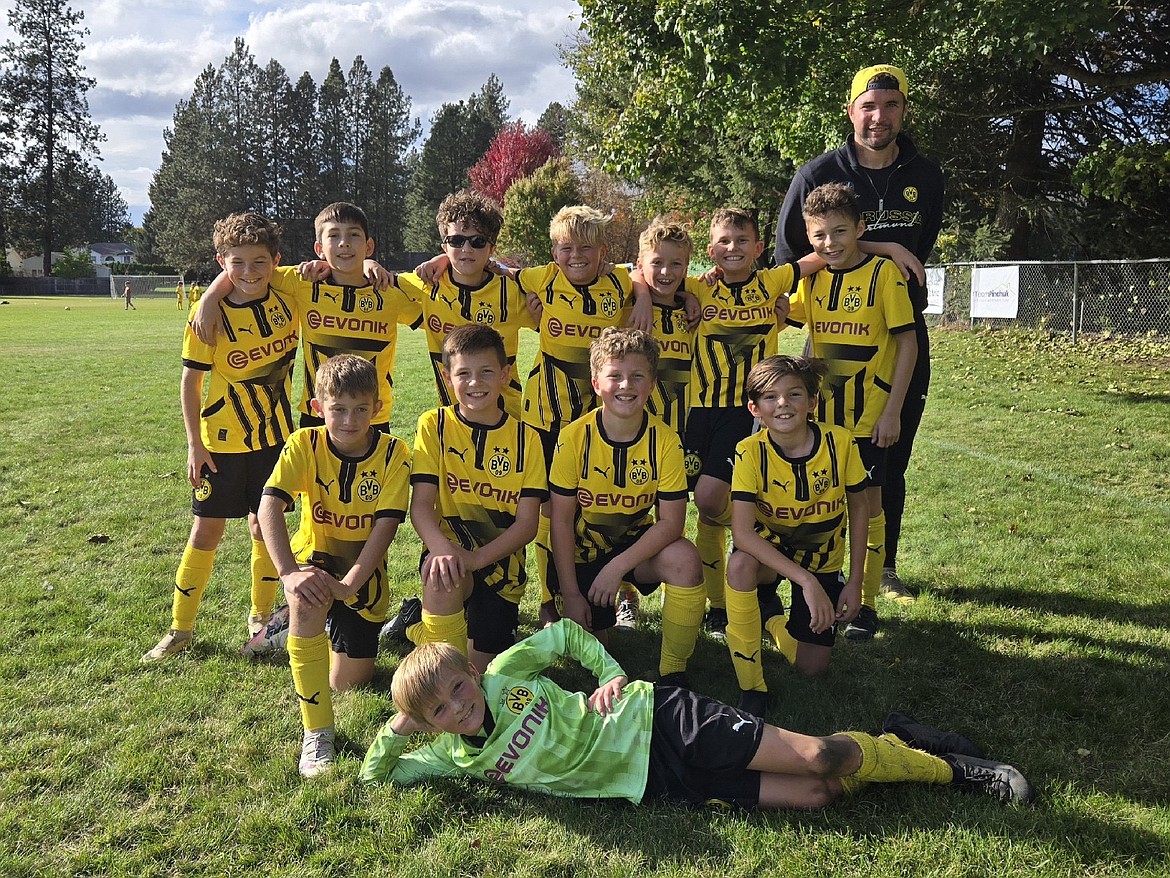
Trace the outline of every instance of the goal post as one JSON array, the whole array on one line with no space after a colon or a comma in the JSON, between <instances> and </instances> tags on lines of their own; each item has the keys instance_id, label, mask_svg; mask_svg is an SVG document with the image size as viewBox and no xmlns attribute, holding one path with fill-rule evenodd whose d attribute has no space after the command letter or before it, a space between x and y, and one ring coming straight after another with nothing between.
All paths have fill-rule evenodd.
<instances>
[{"instance_id":1,"label":"goal post","mask_svg":"<svg viewBox=\"0 0 1170 878\"><path fill-rule=\"evenodd\" d=\"M110 273L110 290L111 298L116 300L121 298L126 284L130 284L132 298L169 298L174 299L176 295L176 287L182 287L185 299L187 290L181 275L118 275Z\"/></svg>"}]
</instances>

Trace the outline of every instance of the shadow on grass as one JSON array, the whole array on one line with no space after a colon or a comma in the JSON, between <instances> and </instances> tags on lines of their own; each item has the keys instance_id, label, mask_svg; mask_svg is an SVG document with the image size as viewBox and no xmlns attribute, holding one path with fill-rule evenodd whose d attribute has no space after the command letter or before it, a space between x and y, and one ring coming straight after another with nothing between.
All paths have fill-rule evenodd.
<instances>
[{"instance_id":1,"label":"shadow on grass","mask_svg":"<svg viewBox=\"0 0 1170 878\"><path fill-rule=\"evenodd\" d=\"M938 595L954 602L967 602L992 606L1032 609L1046 613L1106 620L1122 624L1131 624L1149 628L1164 628L1170 631L1170 601L1140 606L1134 606L1113 601L1095 599L1065 592L1054 593L1036 589L1028 589L991 585L951 585L937 591Z\"/></svg>"}]
</instances>

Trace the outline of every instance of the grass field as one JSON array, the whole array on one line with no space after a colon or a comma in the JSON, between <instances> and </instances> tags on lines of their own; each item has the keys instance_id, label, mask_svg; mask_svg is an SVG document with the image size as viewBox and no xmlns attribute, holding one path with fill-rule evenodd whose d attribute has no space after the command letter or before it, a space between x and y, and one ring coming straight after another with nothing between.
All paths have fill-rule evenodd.
<instances>
[{"instance_id":1,"label":"grass field","mask_svg":"<svg viewBox=\"0 0 1170 878\"><path fill-rule=\"evenodd\" d=\"M286 662L241 660L248 587L246 528L230 526L201 610L196 647L167 663L143 668L137 660L167 628L174 572L191 523L177 388L182 317L169 300L140 299L135 313L110 300L15 299L0 311L0 875L571 876L679 875L896 876L1164 876L1170 873L1170 490L1170 345L1156 341L1068 343L1016 332L935 332L933 393L913 462L900 570L923 594L911 608L882 603L883 629L871 645L839 643L828 675L813 682L799 678L771 653L765 671L776 702L769 719L802 731L873 730L891 708L964 732L1026 772L1041 792L1034 808L1011 808L942 788L872 787L820 814L747 814L564 801L455 781L404 790L363 787L357 780L360 757L389 712L388 683L399 654L383 653L374 687L336 699L342 757L336 771L307 784L297 776L300 730ZM406 333L400 348L394 430L408 439L433 394L422 342ZM696 688L729 701L737 691L724 645L702 638L692 668ZM614 651L634 677L656 668L657 638L652 611L642 631L616 634ZM400 597L415 592L418 540L404 526L389 556ZM553 674L566 685L587 686L585 673L566 667ZM522 623L532 629L534 604L526 599Z\"/></svg>"}]
</instances>

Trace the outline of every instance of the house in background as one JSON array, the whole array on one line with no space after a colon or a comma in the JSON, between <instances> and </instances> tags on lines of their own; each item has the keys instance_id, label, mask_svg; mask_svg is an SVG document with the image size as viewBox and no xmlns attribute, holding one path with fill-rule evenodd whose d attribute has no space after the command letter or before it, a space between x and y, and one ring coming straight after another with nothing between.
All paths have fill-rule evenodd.
<instances>
[{"instance_id":1,"label":"house in background","mask_svg":"<svg viewBox=\"0 0 1170 878\"><path fill-rule=\"evenodd\" d=\"M22 257L13 247L8 247L6 254L7 261L12 275L19 277L41 277L43 273L43 258L40 254L27 257ZM55 265L65 256L63 252L53 251L51 255L51 264Z\"/></svg>"},{"instance_id":2,"label":"house in background","mask_svg":"<svg viewBox=\"0 0 1170 878\"><path fill-rule=\"evenodd\" d=\"M136 253L130 245L121 242L113 243L100 242L89 244L89 250L91 259L95 266L109 267L120 264L128 264L135 261Z\"/></svg>"}]
</instances>

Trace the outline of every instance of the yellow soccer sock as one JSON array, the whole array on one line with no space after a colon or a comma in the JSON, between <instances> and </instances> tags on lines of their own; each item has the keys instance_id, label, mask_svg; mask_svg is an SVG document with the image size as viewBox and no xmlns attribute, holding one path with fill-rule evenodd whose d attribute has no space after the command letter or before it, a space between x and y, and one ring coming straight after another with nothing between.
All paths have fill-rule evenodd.
<instances>
[{"instance_id":1,"label":"yellow soccer sock","mask_svg":"<svg viewBox=\"0 0 1170 878\"><path fill-rule=\"evenodd\" d=\"M862 605L872 609L876 608L876 600L880 587L881 575L885 560L885 516L884 511L869 519L869 526L862 587Z\"/></svg>"},{"instance_id":2,"label":"yellow soccer sock","mask_svg":"<svg viewBox=\"0 0 1170 878\"><path fill-rule=\"evenodd\" d=\"M707 524L699 521L697 527L695 544L699 552L702 563L704 585L707 599L712 607L723 608L727 605L724 594L725 581L726 539L726 528L721 525Z\"/></svg>"},{"instance_id":3,"label":"yellow soccer sock","mask_svg":"<svg viewBox=\"0 0 1170 878\"><path fill-rule=\"evenodd\" d=\"M776 615L767 620L764 626L771 636L777 648L786 659L790 665L795 665L798 646L798 643L786 629L787 619L785 615Z\"/></svg>"},{"instance_id":4,"label":"yellow soccer sock","mask_svg":"<svg viewBox=\"0 0 1170 878\"><path fill-rule=\"evenodd\" d=\"M416 646L426 642L426 631L422 621L420 621L408 626L405 632L407 639Z\"/></svg>"},{"instance_id":5,"label":"yellow soccer sock","mask_svg":"<svg viewBox=\"0 0 1170 878\"><path fill-rule=\"evenodd\" d=\"M172 628L179 631L192 631L201 600L212 571L216 550L201 550L186 544L176 575L176 587L173 595L172 614Z\"/></svg>"},{"instance_id":6,"label":"yellow soccer sock","mask_svg":"<svg viewBox=\"0 0 1170 878\"><path fill-rule=\"evenodd\" d=\"M538 580L541 585L541 603L547 603L553 599L549 586L549 575L552 568L551 549L551 519L542 513L539 517L538 524L538 529L534 545Z\"/></svg>"},{"instance_id":7,"label":"yellow soccer sock","mask_svg":"<svg viewBox=\"0 0 1170 878\"><path fill-rule=\"evenodd\" d=\"M263 541L252 539L251 544L251 571L252 575L250 615L261 618L267 618L271 613L274 600L280 581L276 568L270 557Z\"/></svg>"},{"instance_id":8,"label":"yellow soccer sock","mask_svg":"<svg viewBox=\"0 0 1170 878\"><path fill-rule=\"evenodd\" d=\"M861 765L855 773L846 778L841 779L846 790L853 791L863 783L876 782L919 782L933 784L946 784L952 782L953 772L949 765L939 757L910 747L891 733L879 737L859 732L844 732L843 735L853 740L861 748L862 758Z\"/></svg>"},{"instance_id":9,"label":"yellow soccer sock","mask_svg":"<svg viewBox=\"0 0 1170 878\"><path fill-rule=\"evenodd\" d=\"M287 642L288 656L304 730L309 731L331 727L335 724L329 680L330 666L330 641L326 632L310 637L289 636Z\"/></svg>"},{"instance_id":10,"label":"yellow soccer sock","mask_svg":"<svg viewBox=\"0 0 1170 878\"><path fill-rule=\"evenodd\" d=\"M416 632L423 638L418 643L431 643L444 642L453 645L466 656L468 647L466 616L462 610L452 615L432 615L424 609L422 613L422 632Z\"/></svg>"},{"instance_id":11,"label":"yellow soccer sock","mask_svg":"<svg viewBox=\"0 0 1170 878\"><path fill-rule=\"evenodd\" d=\"M660 675L685 671L690 657L693 653L703 618L706 596L703 587L683 587L665 584L662 605L662 634L659 669Z\"/></svg>"},{"instance_id":12,"label":"yellow soccer sock","mask_svg":"<svg viewBox=\"0 0 1170 878\"><path fill-rule=\"evenodd\" d=\"M761 648L761 615L756 591L740 592L729 587L726 591L726 604L728 619L726 639L739 685L741 690L767 691L763 674Z\"/></svg>"}]
</instances>

